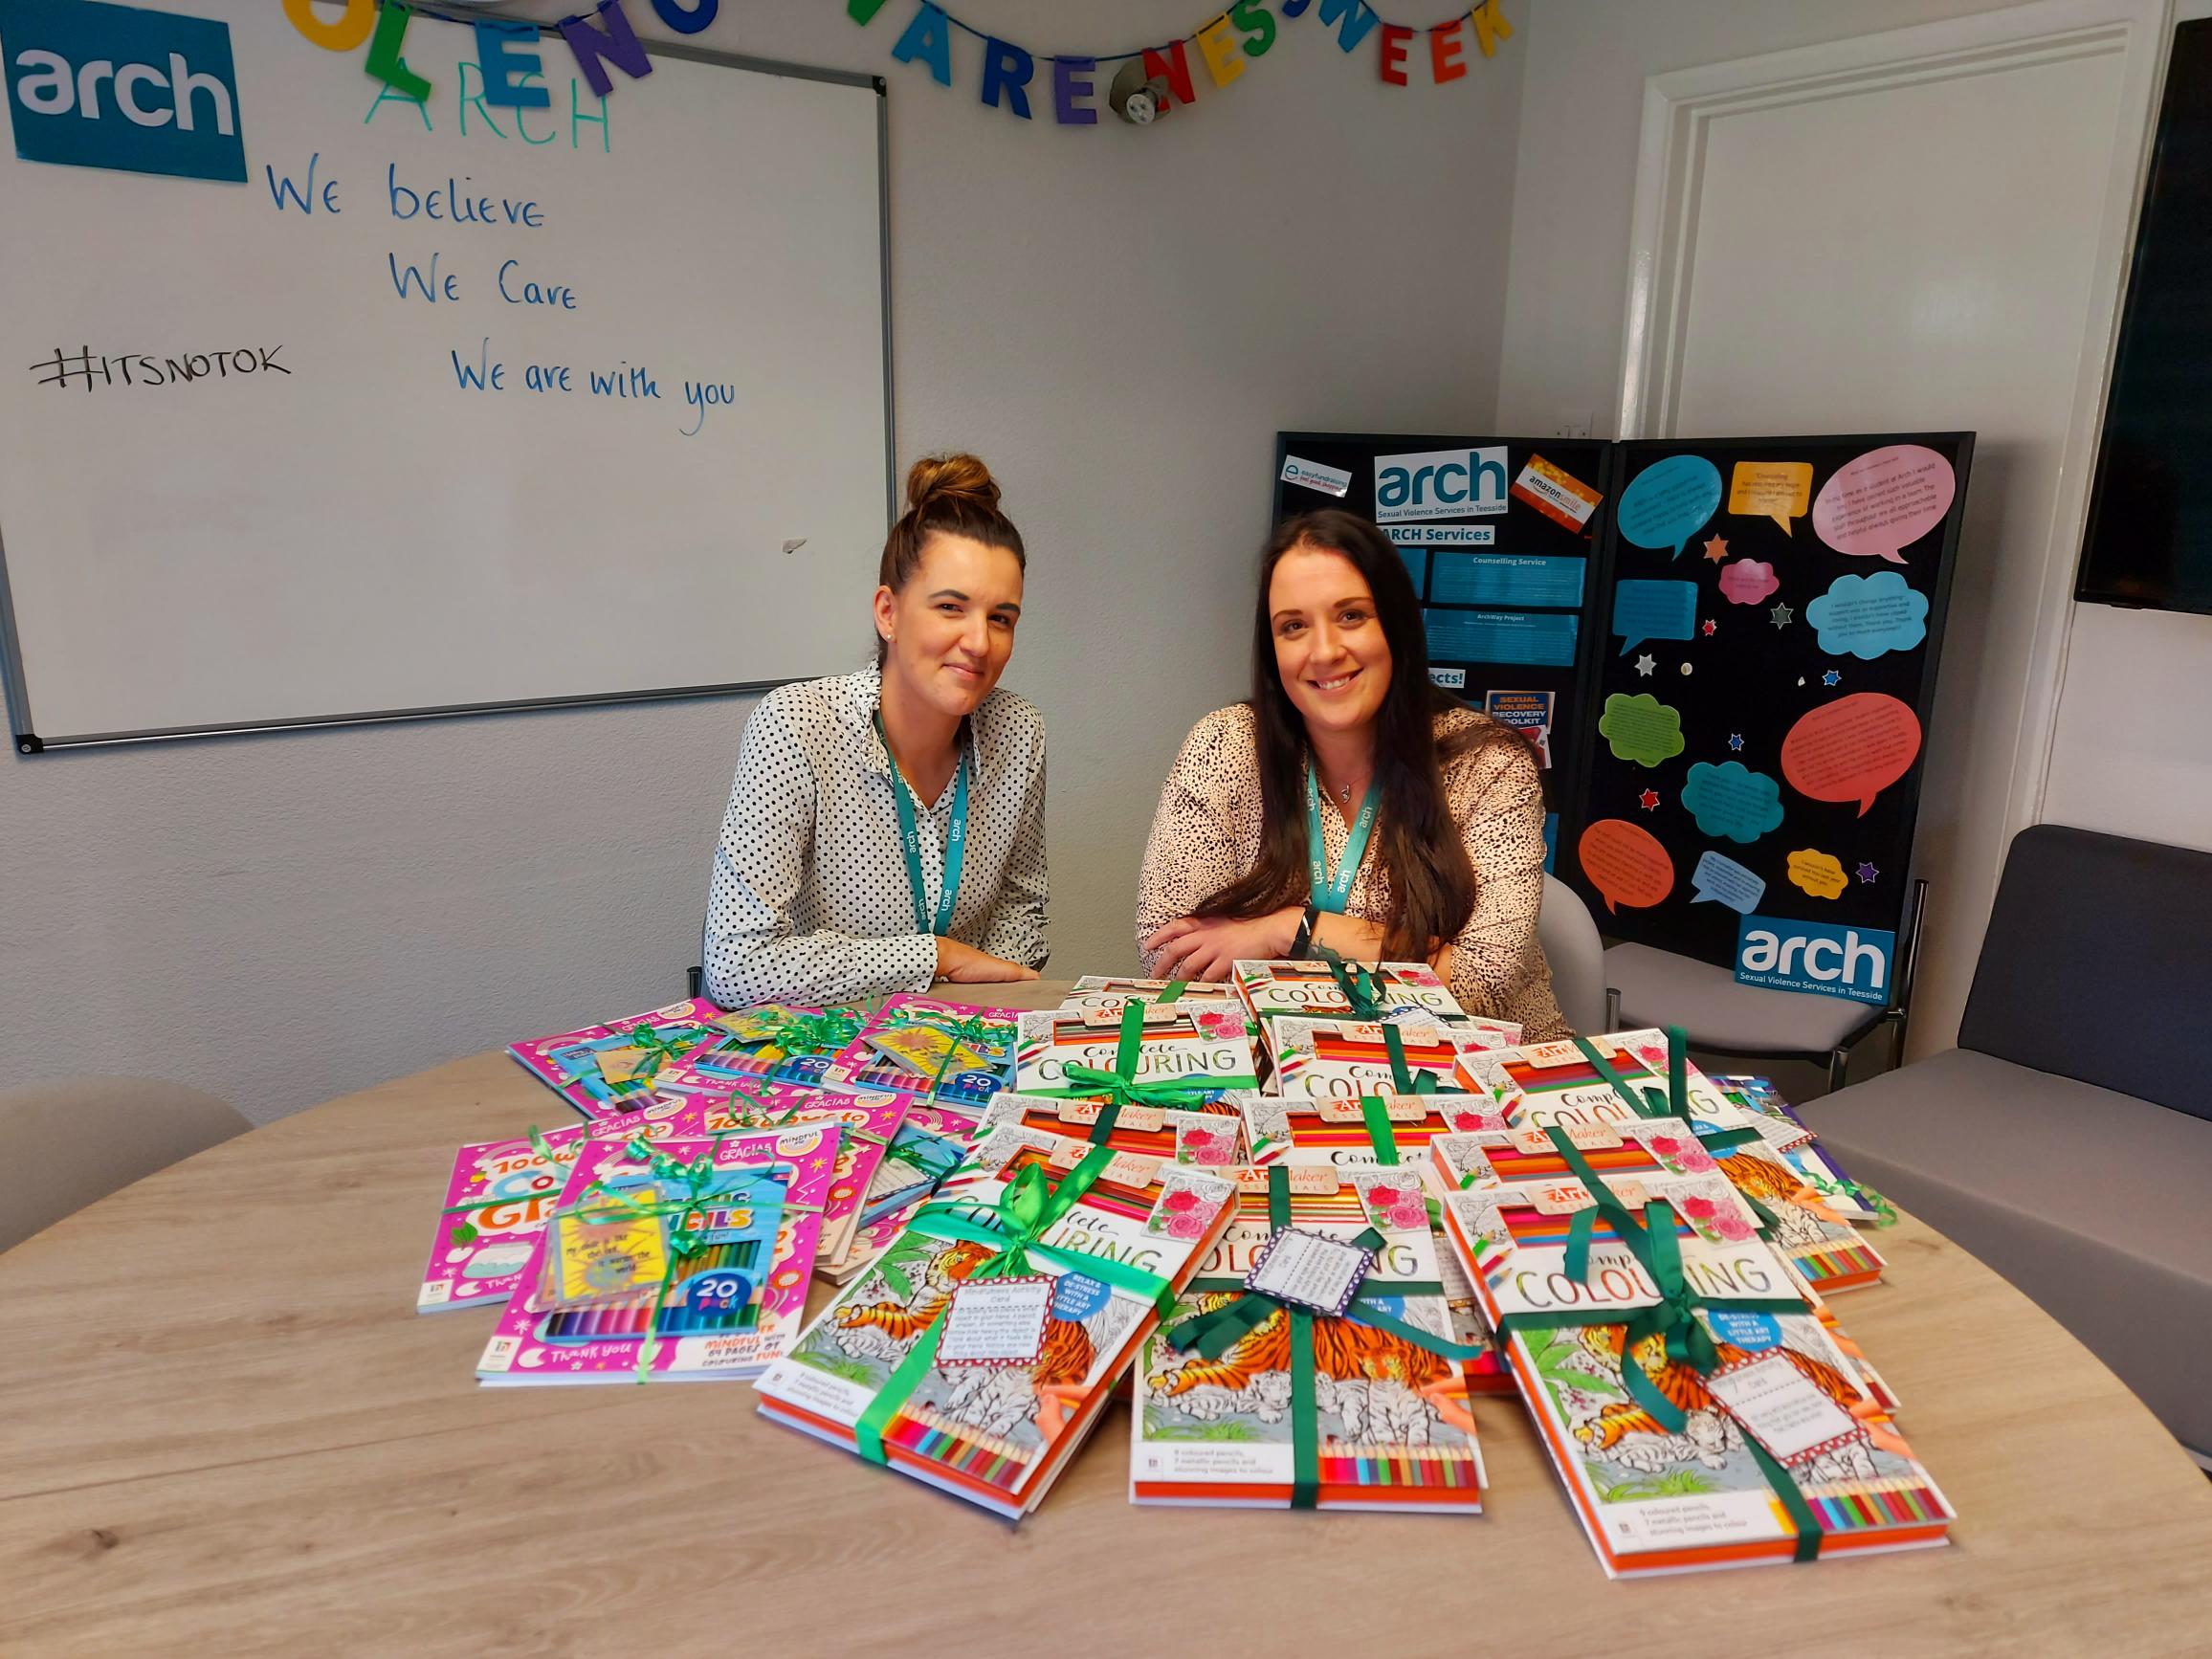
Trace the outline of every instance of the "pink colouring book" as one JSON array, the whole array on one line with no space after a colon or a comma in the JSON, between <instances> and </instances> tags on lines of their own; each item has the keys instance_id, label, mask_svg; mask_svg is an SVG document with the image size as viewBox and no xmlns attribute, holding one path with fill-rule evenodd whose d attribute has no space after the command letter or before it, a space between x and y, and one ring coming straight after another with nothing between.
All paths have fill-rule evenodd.
<instances>
[{"instance_id":1,"label":"pink colouring book","mask_svg":"<svg viewBox=\"0 0 2212 1659\"><path fill-rule=\"evenodd\" d=\"M588 1119L605 1117L647 1102L653 1096L656 1073L678 1056L728 1032L719 1023L728 1017L716 1004L703 998L686 1000L625 1019L510 1045L509 1053Z\"/></svg>"},{"instance_id":2,"label":"pink colouring book","mask_svg":"<svg viewBox=\"0 0 2212 1659\"><path fill-rule=\"evenodd\" d=\"M715 1213L712 1225L726 1236L672 1261L666 1285L574 1308L549 1309L539 1305L540 1261L553 1234L542 1231L476 1370L480 1381L493 1385L618 1383L649 1380L727 1380L753 1377L788 1350L798 1336L841 1134L834 1124L811 1124L774 1131L666 1140L652 1150L682 1163L708 1158L715 1172L763 1174L782 1188L780 1201L763 1200L758 1186ZM571 1206L595 1181L621 1184L649 1178L651 1170L625 1140L587 1138L562 1191L560 1204Z\"/></svg>"},{"instance_id":3,"label":"pink colouring book","mask_svg":"<svg viewBox=\"0 0 2212 1659\"><path fill-rule=\"evenodd\" d=\"M558 1193L584 1145L585 1125L569 1125L547 1132L543 1138L554 1157L550 1163L526 1138L466 1145L458 1149L417 1301L418 1314L475 1306L497 1306L515 1291Z\"/></svg>"}]
</instances>

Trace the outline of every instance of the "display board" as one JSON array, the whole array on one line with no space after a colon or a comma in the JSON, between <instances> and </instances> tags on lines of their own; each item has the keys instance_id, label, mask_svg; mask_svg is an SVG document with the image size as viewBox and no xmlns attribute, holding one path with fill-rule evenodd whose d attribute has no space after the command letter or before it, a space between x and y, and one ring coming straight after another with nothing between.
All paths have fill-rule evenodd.
<instances>
[{"instance_id":1,"label":"display board","mask_svg":"<svg viewBox=\"0 0 2212 1659\"><path fill-rule=\"evenodd\" d=\"M1524 731L1537 749L1547 807L1546 848L1556 863L1557 838L1588 738L1580 689L1587 654L1584 643L1603 618L1594 604L1601 583L1595 556L1605 520L1606 445L1597 442L1464 435L1278 432L1274 515L1337 506L1376 520L1395 542L1421 596L1433 681Z\"/></svg>"},{"instance_id":2,"label":"display board","mask_svg":"<svg viewBox=\"0 0 2212 1659\"><path fill-rule=\"evenodd\" d=\"M1376 519L1395 541L1423 595L1433 678L1504 719L1534 721L1549 703L1549 868L1582 894L1605 933L1732 967L1744 983L1887 1002L1906 907L1926 733L1974 438L1966 432L1631 442L1279 432L1274 513L1336 504Z\"/></svg>"},{"instance_id":3,"label":"display board","mask_svg":"<svg viewBox=\"0 0 2212 1659\"><path fill-rule=\"evenodd\" d=\"M179 0L168 10L0 3L14 144L0 147L0 603L14 624L5 663L17 746L762 685L850 666L867 638L851 607L872 583L892 502L882 82L665 47L598 98L560 37L511 36L506 68L548 102L521 110L493 101L473 30L415 16L405 60L432 89L420 104L364 73L363 53L320 50L269 0ZM86 63L76 80L39 65Z\"/></svg>"},{"instance_id":4,"label":"display board","mask_svg":"<svg viewBox=\"0 0 2212 1659\"><path fill-rule=\"evenodd\" d=\"M1559 873L1582 894L1607 934L1735 967L1739 981L1885 1003L1891 990L1942 632L1974 438L1958 433L1637 442L1621 445L1602 653L1597 655L1582 821Z\"/></svg>"}]
</instances>

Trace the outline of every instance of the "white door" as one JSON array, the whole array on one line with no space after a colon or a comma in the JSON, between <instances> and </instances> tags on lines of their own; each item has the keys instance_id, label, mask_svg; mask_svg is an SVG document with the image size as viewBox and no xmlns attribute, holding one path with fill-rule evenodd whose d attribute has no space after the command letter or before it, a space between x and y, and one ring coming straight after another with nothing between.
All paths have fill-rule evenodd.
<instances>
[{"instance_id":1,"label":"white door","mask_svg":"<svg viewBox=\"0 0 2212 1659\"><path fill-rule=\"evenodd\" d=\"M1722 435L1968 429L1979 432L1930 734L1915 865L1932 885L1913 1005L1915 1053L1954 1043L2009 830L2031 820L2042 781L2020 776L2044 750L2081 508L2077 455L2093 440L2093 421L2157 34L2157 5L2059 0L1659 77L1649 83L1638 194L1638 254L1624 373L1623 435Z\"/></svg>"}]
</instances>

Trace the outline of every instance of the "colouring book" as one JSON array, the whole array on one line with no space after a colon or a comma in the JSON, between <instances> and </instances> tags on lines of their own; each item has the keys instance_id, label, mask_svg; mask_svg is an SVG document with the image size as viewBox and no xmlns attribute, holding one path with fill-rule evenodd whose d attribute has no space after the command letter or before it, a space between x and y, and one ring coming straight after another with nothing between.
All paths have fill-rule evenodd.
<instances>
[{"instance_id":1,"label":"colouring book","mask_svg":"<svg viewBox=\"0 0 2212 1659\"><path fill-rule=\"evenodd\" d=\"M863 1029L828 1062L822 1080L845 1087L896 1088L978 1107L1013 1081L1016 1017L1012 1010L955 1003L920 995L899 994L887 998Z\"/></svg>"},{"instance_id":2,"label":"colouring book","mask_svg":"<svg viewBox=\"0 0 2212 1659\"><path fill-rule=\"evenodd\" d=\"M1627 1238L1601 1209L1582 1272L1572 1262L1573 1200L1551 1202L1534 1185L1453 1192L1445 1200L1446 1232L1493 1329L1502 1329L1508 1364L1576 1512L1608 1577L1790 1560L1801 1556L1946 1543L1954 1512L1805 1297L1787 1263L1756 1236L1738 1239L1676 1208L1634 1205L1635 1197L1676 1204L1711 1183L1711 1174L1642 1177L1640 1193L1613 1190L1637 1222ZM1658 1268L1677 1273L1686 1302L1675 1315L1695 1324L1710 1363L1698 1364L1667 1342L1664 1327L1628 1343L1626 1320L1664 1314ZM1642 1382L1631 1389L1623 1365L1637 1365Z\"/></svg>"},{"instance_id":3,"label":"colouring book","mask_svg":"<svg viewBox=\"0 0 2212 1659\"><path fill-rule=\"evenodd\" d=\"M653 1097L656 1074L666 1065L719 1034L715 1021L724 1016L717 1006L703 998L684 1001L625 1019L511 1045L508 1051L527 1070L556 1091L587 1119L609 1117Z\"/></svg>"},{"instance_id":4,"label":"colouring book","mask_svg":"<svg viewBox=\"0 0 2212 1659\"><path fill-rule=\"evenodd\" d=\"M488 1384L626 1383L648 1380L720 1380L754 1376L787 1350L797 1336L841 1132L835 1125L813 1124L769 1132L674 1140L642 1149L637 1142L587 1139L478 1365L478 1378ZM585 1306L555 1306L546 1293L549 1252L564 1249L563 1217L573 1215L579 1228L663 1225L666 1243L648 1259L665 1262L667 1271L646 1283L603 1269L600 1258L559 1264L558 1280L578 1270L616 1289ZM675 1166L697 1172L706 1201L685 1207L691 1182L659 1172ZM696 1232L708 1242L688 1251L680 1247ZM625 1203L646 1206L644 1217L624 1213Z\"/></svg>"},{"instance_id":5,"label":"colouring book","mask_svg":"<svg viewBox=\"0 0 2212 1659\"><path fill-rule=\"evenodd\" d=\"M1155 1298L1188 1276L1231 1221L1234 1186L1209 1174L1010 1127L992 1132L877 1262L830 1302L789 1356L760 1379L763 1415L864 1454L872 1443L878 1462L1012 1518L1032 1510L1097 1421L1113 1386L1159 1318ZM1010 1216L1041 1199L1034 1239L1017 1251L1006 1241L1026 1236Z\"/></svg>"},{"instance_id":6,"label":"colouring book","mask_svg":"<svg viewBox=\"0 0 2212 1659\"><path fill-rule=\"evenodd\" d=\"M1346 1242L1380 1235L1344 1316L1312 1315L1311 1420L1305 1428L1316 1507L1473 1514L1481 1510L1483 1467L1460 1360L1419 1343L1423 1335L1442 1347L1457 1340L1418 1173L1414 1168L1341 1170L1324 1153L1299 1149L1274 1171L1243 1170L1238 1215L1160 1330L1148 1338L1136 1370L1132 1408L1131 1497L1139 1503L1290 1507L1301 1449L1291 1303L1274 1303L1213 1357L1171 1339L1184 1322L1221 1314L1252 1294L1246 1285L1272 1238L1315 1234ZM1271 1216L1270 1180L1280 1180L1287 1233L1278 1235ZM1377 1314L1398 1322L1403 1331L1369 1322Z\"/></svg>"}]
</instances>

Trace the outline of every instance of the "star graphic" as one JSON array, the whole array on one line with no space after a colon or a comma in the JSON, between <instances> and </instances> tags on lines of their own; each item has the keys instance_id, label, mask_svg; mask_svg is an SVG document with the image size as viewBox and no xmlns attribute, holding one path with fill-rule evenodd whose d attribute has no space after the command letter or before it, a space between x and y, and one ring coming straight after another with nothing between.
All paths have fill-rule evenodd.
<instances>
[{"instance_id":1,"label":"star graphic","mask_svg":"<svg viewBox=\"0 0 2212 1659\"><path fill-rule=\"evenodd\" d=\"M1739 751L1744 747L1745 740L1740 733L1730 734L1728 741L1728 746L1731 751Z\"/></svg>"},{"instance_id":2,"label":"star graphic","mask_svg":"<svg viewBox=\"0 0 2212 1659\"><path fill-rule=\"evenodd\" d=\"M1655 658L1648 653L1638 655L1635 664L1636 672L1641 675L1649 676L1655 669Z\"/></svg>"},{"instance_id":3,"label":"star graphic","mask_svg":"<svg viewBox=\"0 0 2212 1659\"><path fill-rule=\"evenodd\" d=\"M1794 611L1787 604L1779 603L1770 609L1770 617L1775 628L1780 629L1787 627L1793 619Z\"/></svg>"},{"instance_id":4,"label":"star graphic","mask_svg":"<svg viewBox=\"0 0 2212 1659\"><path fill-rule=\"evenodd\" d=\"M1648 788L1639 797L1640 806L1647 811L1655 810L1660 804L1661 798L1655 790Z\"/></svg>"},{"instance_id":5,"label":"star graphic","mask_svg":"<svg viewBox=\"0 0 2212 1659\"><path fill-rule=\"evenodd\" d=\"M1701 632L1709 638L1716 632L1716 622L1712 619L1705 619L1701 625Z\"/></svg>"},{"instance_id":6,"label":"star graphic","mask_svg":"<svg viewBox=\"0 0 2212 1659\"><path fill-rule=\"evenodd\" d=\"M1822 683L1827 687L1834 687L1840 683L1841 676L1840 672L1832 669L1822 675Z\"/></svg>"},{"instance_id":7,"label":"star graphic","mask_svg":"<svg viewBox=\"0 0 2212 1659\"><path fill-rule=\"evenodd\" d=\"M1716 563L1723 561L1727 556L1727 542L1716 534L1702 543L1705 549L1704 558Z\"/></svg>"},{"instance_id":8,"label":"star graphic","mask_svg":"<svg viewBox=\"0 0 2212 1659\"><path fill-rule=\"evenodd\" d=\"M1860 862L1856 871L1859 881L1866 884L1873 884L1878 878L1878 871L1871 862Z\"/></svg>"}]
</instances>

